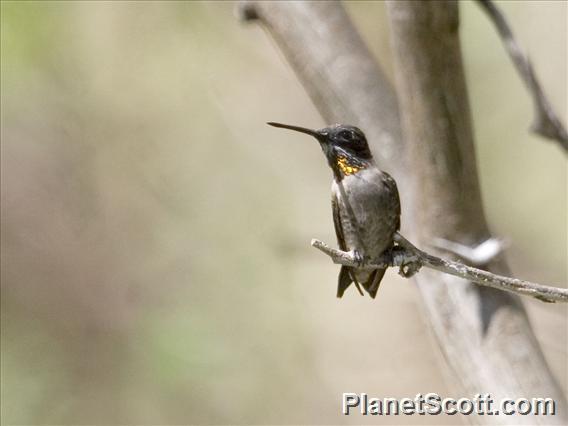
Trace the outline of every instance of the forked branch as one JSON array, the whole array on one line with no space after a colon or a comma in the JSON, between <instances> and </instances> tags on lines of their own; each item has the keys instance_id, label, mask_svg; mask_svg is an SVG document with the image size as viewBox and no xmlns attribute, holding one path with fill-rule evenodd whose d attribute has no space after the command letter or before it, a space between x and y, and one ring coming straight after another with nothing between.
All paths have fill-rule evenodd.
<instances>
[{"instance_id":1,"label":"forked branch","mask_svg":"<svg viewBox=\"0 0 568 426\"><path fill-rule=\"evenodd\" d=\"M561 121L555 113L540 84L530 61L517 42L507 21L504 16L492 0L478 0L478 2L488 15L494 24L502 40L506 50L523 81L532 95L535 113L531 129L535 133L548 139L555 140L562 146L565 151L568 151L568 134Z\"/></svg>"},{"instance_id":2,"label":"forked branch","mask_svg":"<svg viewBox=\"0 0 568 426\"><path fill-rule=\"evenodd\" d=\"M335 249L316 239L312 240L311 245L329 256L334 263L348 266L375 269L396 266L400 267L400 274L406 277L410 277L419 271L422 266L466 279L480 285L536 298L542 301L552 303L568 303L568 289L558 288L495 274L454 261L445 260L425 252L416 247L399 233L395 233L395 242L398 244L392 252L384 255L379 259L374 259L370 262L362 263L352 251L348 252Z\"/></svg>"}]
</instances>

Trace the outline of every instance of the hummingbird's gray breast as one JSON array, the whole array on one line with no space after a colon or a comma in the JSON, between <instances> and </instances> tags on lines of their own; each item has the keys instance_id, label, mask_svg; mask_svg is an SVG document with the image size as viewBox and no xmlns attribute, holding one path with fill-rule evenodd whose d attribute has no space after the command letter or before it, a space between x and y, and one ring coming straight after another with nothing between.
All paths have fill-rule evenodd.
<instances>
[{"instance_id":1,"label":"hummingbird's gray breast","mask_svg":"<svg viewBox=\"0 0 568 426\"><path fill-rule=\"evenodd\" d=\"M387 249L392 247L394 234L400 227L400 202L395 181L387 174L374 167L370 167L357 173L344 177L339 183L334 180L332 184L332 192L338 203L340 220L346 247L349 250L355 249L367 259L377 258ZM344 202L346 196L348 203Z\"/></svg>"}]
</instances>

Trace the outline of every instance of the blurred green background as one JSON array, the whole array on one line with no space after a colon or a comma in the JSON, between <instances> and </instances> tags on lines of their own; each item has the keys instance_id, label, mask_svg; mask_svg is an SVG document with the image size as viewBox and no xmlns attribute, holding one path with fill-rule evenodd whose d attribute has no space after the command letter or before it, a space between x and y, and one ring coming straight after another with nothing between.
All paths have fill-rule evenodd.
<instances>
[{"instance_id":1,"label":"blurred green background","mask_svg":"<svg viewBox=\"0 0 568 426\"><path fill-rule=\"evenodd\" d=\"M329 202L330 174L318 146L264 125L270 119L318 128L325 125L271 39L258 25L243 25L234 18L232 2L1 2L1 149L2 159L1 310L1 419L3 424L246 423L359 423L364 422L454 424L456 417L346 418L340 414L341 392L363 392L380 397L412 397L419 392L461 397L450 393L443 359L421 314L419 297L413 285L390 270L375 302L351 291L340 301L335 298L336 267L308 245L312 236L335 242ZM477 153L487 217L495 234L511 241L507 255L515 275L538 282L567 286L566 157L556 145L528 134L532 104L489 22L475 3L463 2L461 31L476 134ZM500 2L530 56L555 109L566 118L566 2ZM567 386L567 308L525 299L538 339L564 391ZM348 2L347 8L374 52L393 78L384 3Z\"/></svg>"}]
</instances>

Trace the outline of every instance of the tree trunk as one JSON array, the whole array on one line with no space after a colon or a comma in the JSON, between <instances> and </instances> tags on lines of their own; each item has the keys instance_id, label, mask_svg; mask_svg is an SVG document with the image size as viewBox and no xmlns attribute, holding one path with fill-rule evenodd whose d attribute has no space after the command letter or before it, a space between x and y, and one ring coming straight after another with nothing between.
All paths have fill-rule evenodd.
<instances>
[{"instance_id":1,"label":"tree trunk","mask_svg":"<svg viewBox=\"0 0 568 426\"><path fill-rule=\"evenodd\" d=\"M413 202L417 213L411 219L413 226L412 238L419 245L425 246L436 237L473 245L480 243L490 237L483 210L476 166L470 111L460 49L458 3L451 1L435 2L389 1L388 7L397 76L397 89L408 156L412 169ZM490 392L494 398L516 398L551 397L557 401L560 414L553 417L486 417L476 416L473 421L480 424L489 423L568 424L565 400L547 365L518 297L511 294L477 286L451 276L423 269L415 278L424 301L429 318L457 385L454 389L464 396ZM508 275L508 267L501 257L483 268Z\"/></svg>"}]
</instances>

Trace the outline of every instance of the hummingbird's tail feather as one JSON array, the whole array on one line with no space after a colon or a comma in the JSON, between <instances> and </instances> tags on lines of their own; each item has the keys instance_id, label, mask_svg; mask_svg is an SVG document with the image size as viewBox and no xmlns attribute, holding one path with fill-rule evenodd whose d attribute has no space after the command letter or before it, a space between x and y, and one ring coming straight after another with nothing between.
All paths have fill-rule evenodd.
<instances>
[{"instance_id":1,"label":"hummingbird's tail feather","mask_svg":"<svg viewBox=\"0 0 568 426\"><path fill-rule=\"evenodd\" d=\"M379 288L382 279L387 269L375 269L371 274L368 280L362 284L365 289L373 299L375 298Z\"/></svg>"},{"instance_id":2,"label":"hummingbird's tail feather","mask_svg":"<svg viewBox=\"0 0 568 426\"><path fill-rule=\"evenodd\" d=\"M350 267L342 266L339 273L338 284L337 297L340 298L342 297L345 291L350 285L353 282L361 295L364 295L357 281L354 277L354 274L351 273Z\"/></svg>"}]
</instances>

